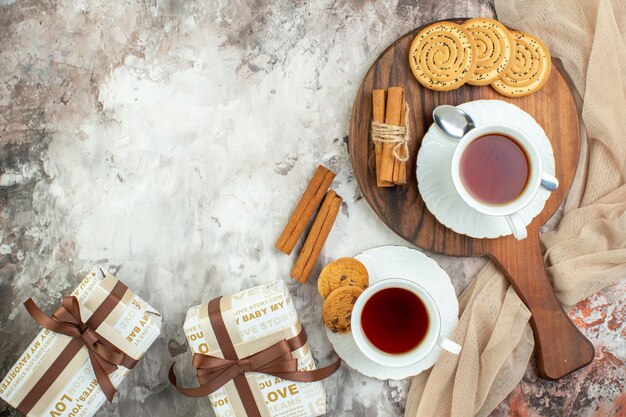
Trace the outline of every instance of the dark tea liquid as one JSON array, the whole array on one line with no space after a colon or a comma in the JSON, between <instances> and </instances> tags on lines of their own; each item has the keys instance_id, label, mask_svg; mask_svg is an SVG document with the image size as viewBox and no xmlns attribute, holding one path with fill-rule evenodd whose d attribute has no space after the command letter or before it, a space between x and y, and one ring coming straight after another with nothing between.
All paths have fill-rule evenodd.
<instances>
[{"instance_id":1,"label":"dark tea liquid","mask_svg":"<svg viewBox=\"0 0 626 417\"><path fill-rule=\"evenodd\" d=\"M400 288L387 288L376 293L366 302L361 315L361 325L365 335L373 345L382 351L391 354L400 354L408 352L418 346L424 338L429 326L429 317L425 306L421 299L411 292Z\"/></svg>"},{"instance_id":2,"label":"dark tea liquid","mask_svg":"<svg viewBox=\"0 0 626 417\"><path fill-rule=\"evenodd\" d=\"M465 187L476 199L489 204L505 204L517 198L525 188L529 173L529 165L526 154L515 141L506 136L498 134L489 134L478 138L469 144L464 151L460 163L460 176Z\"/></svg>"}]
</instances>

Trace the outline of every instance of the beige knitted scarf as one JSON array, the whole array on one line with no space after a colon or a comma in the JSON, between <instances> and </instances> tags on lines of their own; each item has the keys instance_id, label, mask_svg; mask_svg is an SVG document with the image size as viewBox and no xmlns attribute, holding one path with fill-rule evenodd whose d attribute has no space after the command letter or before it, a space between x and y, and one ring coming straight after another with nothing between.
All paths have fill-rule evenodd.
<instances>
[{"instance_id":1,"label":"beige knitted scarf","mask_svg":"<svg viewBox=\"0 0 626 417\"><path fill-rule=\"evenodd\" d=\"M540 237L546 248L545 258L558 298L563 304L571 305L626 276L626 31L619 33L626 25L626 0L494 0L498 19L511 27L538 35L548 46L553 56L561 59L579 94L583 98L582 116L588 139L581 146L581 163L565 207L564 216L556 229ZM487 416L510 392L523 377L534 346L534 340L529 324L530 312L494 265L488 264L474 279L460 297L461 318L453 339L464 346L460 357L444 353L432 369L413 378L405 416L442 417ZM494 304L500 313L493 316Z\"/></svg>"}]
</instances>

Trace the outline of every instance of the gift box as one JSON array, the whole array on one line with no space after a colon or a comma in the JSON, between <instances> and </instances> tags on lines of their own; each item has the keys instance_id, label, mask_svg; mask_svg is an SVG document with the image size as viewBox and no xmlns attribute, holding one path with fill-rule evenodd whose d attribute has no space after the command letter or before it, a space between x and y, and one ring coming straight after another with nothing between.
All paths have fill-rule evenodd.
<instances>
[{"instance_id":1,"label":"gift box","mask_svg":"<svg viewBox=\"0 0 626 417\"><path fill-rule=\"evenodd\" d=\"M105 272L100 268L94 268L68 297L64 297L61 307L50 317L41 312L31 300L24 303L31 316L44 327L13 366L0 384L0 397L26 416L63 416L88 417L93 415L107 399L111 400L118 386L159 335L162 320L159 313L112 275Z\"/></svg>"},{"instance_id":2,"label":"gift box","mask_svg":"<svg viewBox=\"0 0 626 417\"><path fill-rule=\"evenodd\" d=\"M331 374L339 367L339 361L325 368L317 369L308 345L305 333L285 283L278 281L249 289L230 296L219 297L206 304L193 307L188 310L184 326L186 336L194 356L200 387L190 389L178 388L184 395L195 396L209 395L210 402L217 417L235 416L312 417L326 413L326 400L324 390L320 380ZM170 381L176 386L176 381L172 366L170 370Z\"/></svg>"}]
</instances>

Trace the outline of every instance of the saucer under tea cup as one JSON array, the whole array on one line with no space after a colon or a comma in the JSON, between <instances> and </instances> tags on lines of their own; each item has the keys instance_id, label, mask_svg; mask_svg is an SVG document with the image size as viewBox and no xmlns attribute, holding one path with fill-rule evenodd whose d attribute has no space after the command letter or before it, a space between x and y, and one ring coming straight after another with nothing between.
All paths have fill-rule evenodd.
<instances>
[{"instance_id":1,"label":"saucer under tea cup","mask_svg":"<svg viewBox=\"0 0 626 417\"><path fill-rule=\"evenodd\" d=\"M454 288L447 273L431 258L418 250L400 246L393 246L389 245L370 249L354 257L365 265L368 271L370 286L389 277L396 277L412 281L424 288L436 302L439 308L441 323L440 336L447 338L451 337L458 323L458 303ZM444 350L437 345L422 359L408 366L398 367L385 366L375 362L365 355L358 347L352 333L345 334L333 333L327 329L327 336L335 351L348 366L367 376L383 380L392 379L402 379L416 375L433 366Z\"/></svg>"},{"instance_id":2,"label":"saucer under tea cup","mask_svg":"<svg viewBox=\"0 0 626 417\"><path fill-rule=\"evenodd\" d=\"M512 234L511 228L505 217L488 215L478 211L466 203L456 190L451 174L452 158L459 143L447 137L434 123L423 138L417 158L416 174L419 191L429 211L436 217L439 222L458 233L477 238L495 238ZM458 105L474 120L477 129L484 124L504 123L522 129L535 144L540 156L543 172L554 177L555 168L554 157L551 145L542 127L527 113L515 105L499 100L478 100ZM542 210L551 193L544 188L540 187L526 206L518 210L520 225L527 226Z\"/></svg>"}]
</instances>

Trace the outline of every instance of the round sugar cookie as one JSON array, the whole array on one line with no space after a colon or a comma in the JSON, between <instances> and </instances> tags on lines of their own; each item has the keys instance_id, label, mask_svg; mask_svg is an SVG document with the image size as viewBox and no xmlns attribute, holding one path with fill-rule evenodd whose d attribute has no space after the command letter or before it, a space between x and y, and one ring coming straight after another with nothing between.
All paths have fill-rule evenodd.
<instances>
[{"instance_id":1,"label":"round sugar cookie","mask_svg":"<svg viewBox=\"0 0 626 417\"><path fill-rule=\"evenodd\" d=\"M345 286L336 289L327 297L322 306L322 318L326 326L334 333L347 333L351 331L351 317L353 308L356 301L363 291L361 288L350 286Z\"/></svg>"},{"instance_id":2,"label":"round sugar cookie","mask_svg":"<svg viewBox=\"0 0 626 417\"><path fill-rule=\"evenodd\" d=\"M364 289L368 286L369 280L368 272L365 266L359 261L353 258L344 257L336 260L326 265L322 270L318 279L318 291L323 298L326 298L331 292L340 287L347 286L355 286Z\"/></svg>"},{"instance_id":3,"label":"round sugar cookie","mask_svg":"<svg viewBox=\"0 0 626 417\"><path fill-rule=\"evenodd\" d=\"M547 49L539 39L532 35L522 32L511 32L515 42L515 51L513 63L503 76L498 80L494 81L491 85L498 93L510 97L519 97L531 94L539 90L545 83L549 77L551 69L551 58Z\"/></svg>"},{"instance_id":4,"label":"round sugar cookie","mask_svg":"<svg viewBox=\"0 0 626 417\"><path fill-rule=\"evenodd\" d=\"M464 22L461 26L465 28L470 33L474 40L476 45L476 67L473 73L467 82L468 84L481 86L490 84L494 81L502 77L504 74L513 63L514 49L515 42L509 30L502 24L496 20L487 18L480 17L470 19Z\"/></svg>"},{"instance_id":5,"label":"round sugar cookie","mask_svg":"<svg viewBox=\"0 0 626 417\"><path fill-rule=\"evenodd\" d=\"M455 89L466 83L476 68L476 44L468 31L459 25L451 22L439 22L428 26L418 33L409 49L409 64L414 75L421 84L427 88L439 91L447 91Z\"/></svg>"}]
</instances>

